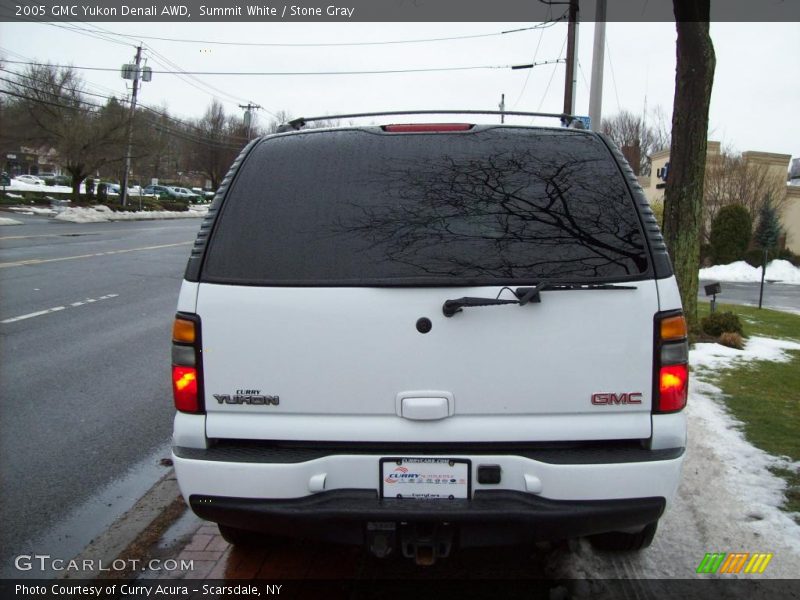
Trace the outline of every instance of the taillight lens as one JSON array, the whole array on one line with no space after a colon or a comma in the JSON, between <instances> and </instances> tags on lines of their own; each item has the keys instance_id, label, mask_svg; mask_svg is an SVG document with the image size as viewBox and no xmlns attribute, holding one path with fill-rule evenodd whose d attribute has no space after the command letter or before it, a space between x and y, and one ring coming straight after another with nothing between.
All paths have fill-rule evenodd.
<instances>
[{"instance_id":1,"label":"taillight lens","mask_svg":"<svg viewBox=\"0 0 800 600\"><path fill-rule=\"evenodd\" d=\"M196 341L196 333L195 329L196 325L195 321L179 316L175 318L173 325L173 342L192 344Z\"/></svg>"},{"instance_id":2,"label":"taillight lens","mask_svg":"<svg viewBox=\"0 0 800 600\"><path fill-rule=\"evenodd\" d=\"M202 412L199 404L197 374L197 369L193 367L186 367L173 365L172 371L173 396L176 409L180 411L193 413Z\"/></svg>"},{"instance_id":3,"label":"taillight lens","mask_svg":"<svg viewBox=\"0 0 800 600\"><path fill-rule=\"evenodd\" d=\"M669 316L662 319L660 325L660 333L661 341L681 340L687 338L687 327L685 317L682 315Z\"/></svg>"},{"instance_id":4,"label":"taillight lens","mask_svg":"<svg viewBox=\"0 0 800 600\"><path fill-rule=\"evenodd\" d=\"M654 358L653 413L667 413L680 411L686 406L688 393L688 381L689 377L687 327L683 314L679 311L671 311L663 313L659 313L656 317L654 340Z\"/></svg>"},{"instance_id":5,"label":"taillight lens","mask_svg":"<svg viewBox=\"0 0 800 600\"><path fill-rule=\"evenodd\" d=\"M200 336L200 318L196 315L184 313L180 313L176 316L173 326L172 365L172 381L174 404L177 410L196 414L204 412L202 385L202 362Z\"/></svg>"},{"instance_id":6,"label":"taillight lens","mask_svg":"<svg viewBox=\"0 0 800 600\"><path fill-rule=\"evenodd\" d=\"M688 390L688 364L662 366L659 371L659 399L658 406L659 412L672 412L682 410L686 405Z\"/></svg>"}]
</instances>

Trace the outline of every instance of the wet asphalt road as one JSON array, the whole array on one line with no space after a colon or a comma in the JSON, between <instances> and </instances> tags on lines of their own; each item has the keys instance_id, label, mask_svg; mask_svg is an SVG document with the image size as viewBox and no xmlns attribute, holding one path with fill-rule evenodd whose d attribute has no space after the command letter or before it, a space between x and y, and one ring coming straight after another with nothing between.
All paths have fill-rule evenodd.
<instances>
[{"instance_id":1,"label":"wet asphalt road","mask_svg":"<svg viewBox=\"0 0 800 600\"><path fill-rule=\"evenodd\" d=\"M765 282L762 307L800 313L800 286L797 285ZM738 304L758 306L760 289L760 283L750 283L720 282L722 293L717 295L717 302L721 303ZM704 286L710 283L710 281L700 280L699 296L702 301L708 300L704 292Z\"/></svg>"},{"instance_id":2,"label":"wet asphalt road","mask_svg":"<svg viewBox=\"0 0 800 600\"><path fill-rule=\"evenodd\" d=\"M158 458L168 446L173 411L169 378L170 331L183 271L201 219L90 224L57 223L41 217L13 216L24 225L0 227L0 575L10 575L11 557L27 552L75 555L97 529L103 527L150 487L159 474ZM80 531L64 532L63 524L71 518L82 523Z\"/></svg>"}]
</instances>

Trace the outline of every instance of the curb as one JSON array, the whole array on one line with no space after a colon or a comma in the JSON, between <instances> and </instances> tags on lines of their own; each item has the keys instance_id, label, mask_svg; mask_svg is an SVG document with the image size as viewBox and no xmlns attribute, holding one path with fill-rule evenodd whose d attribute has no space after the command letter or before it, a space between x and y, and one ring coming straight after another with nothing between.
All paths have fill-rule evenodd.
<instances>
[{"instance_id":1,"label":"curb","mask_svg":"<svg viewBox=\"0 0 800 600\"><path fill-rule=\"evenodd\" d=\"M105 531L93 540L76 556L72 560L81 564L93 565L91 568L77 572L69 572L64 575L63 579L87 579L124 577L129 574L124 571L108 571L111 564L118 558L130 559L139 555L148 548L150 538L158 538L186 509L177 484L174 470L172 468L137 501L133 507L120 517Z\"/></svg>"}]
</instances>

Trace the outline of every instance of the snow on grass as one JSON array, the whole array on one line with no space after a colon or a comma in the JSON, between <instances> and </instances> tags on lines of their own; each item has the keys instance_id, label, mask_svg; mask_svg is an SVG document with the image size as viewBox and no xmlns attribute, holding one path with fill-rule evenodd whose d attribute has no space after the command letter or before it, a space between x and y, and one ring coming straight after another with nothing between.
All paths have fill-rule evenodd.
<instances>
[{"instance_id":1,"label":"snow on grass","mask_svg":"<svg viewBox=\"0 0 800 600\"><path fill-rule=\"evenodd\" d=\"M7 225L21 225L24 224L20 221L18 221L13 219L0 217L0 226Z\"/></svg>"},{"instance_id":2,"label":"snow on grass","mask_svg":"<svg viewBox=\"0 0 800 600\"><path fill-rule=\"evenodd\" d=\"M744 362L756 360L783 362L792 360L785 350L800 350L800 343L752 336L742 351L708 343L696 344L690 355L690 364L694 368L688 410L688 417L703 429L703 444L714 449L715 457L721 466L726 489L737 501L726 506L726 516L740 521L767 542L782 540L796 552L800 552L800 526L786 513L778 508L783 504L786 481L770 472L771 467L800 471L800 462L793 462L786 457L773 456L753 446L745 439L740 422L731 416L719 399L722 393L720 389L708 381L710 372L733 368Z\"/></svg>"},{"instance_id":3,"label":"snow on grass","mask_svg":"<svg viewBox=\"0 0 800 600\"><path fill-rule=\"evenodd\" d=\"M54 218L56 220L77 223L92 223L116 221L143 220L157 220L187 218L197 218L204 217L207 212L207 207L198 208L186 211L150 211L128 212L112 212L108 207L100 205L92 208L72 207L66 208L59 212Z\"/></svg>"},{"instance_id":4,"label":"snow on grass","mask_svg":"<svg viewBox=\"0 0 800 600\"><path fill-rule=\"evenodd\" d=\"M726 265L717 265L699 270L700 279L734 282L761 282L761 267L753 267L744 261L739 261ZM765 279L770 280L776 280L781 283L800 284L800 268L796 267L786 260L773 260L767 266Z\"/></svg>"},{"instance_id":5,"label":"snow on grass","mask_svg":"<svg viewBox=\"0 0 800 600\"><path fill-rule=\"evenodd\" d=\"M46 215L48 216L56 214L55 210L48 208L44 208L32 206L13 206L11 207L7 207L8 210L28 215Z\"/></svg>"}]
</instances>

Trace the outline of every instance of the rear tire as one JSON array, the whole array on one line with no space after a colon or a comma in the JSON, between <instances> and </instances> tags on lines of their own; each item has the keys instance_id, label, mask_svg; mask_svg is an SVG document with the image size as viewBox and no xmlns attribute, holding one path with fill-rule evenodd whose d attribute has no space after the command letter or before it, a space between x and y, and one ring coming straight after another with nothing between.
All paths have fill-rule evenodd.
<instances>
[{"instance_id":1,"label":"rear tire","mask_svg":"<svg viewBox=\"0 0 800 600\"><path fill-rule=\"evenodd\" d=\"M226 542L236 547L245 547L249 548L264 547L270 546L274 544L275 538L271 536L252 531L229 526L221 524L217 524L221 535Z\"/></svg>"},{"instance_id":2,"label":"rear tire","mask_svg":"<svg viewBox=\"0 0 800 600\"><path fill-rule=\"evenodd\" d=\"M643 549L649 547L654 538L657 528L658 522L657 521L647 525L644 529L636 533L612 532L594 535L588 538L594 548L601 551L620 552L627 552L638 551Z\"/></svg>"}]
</instances>

